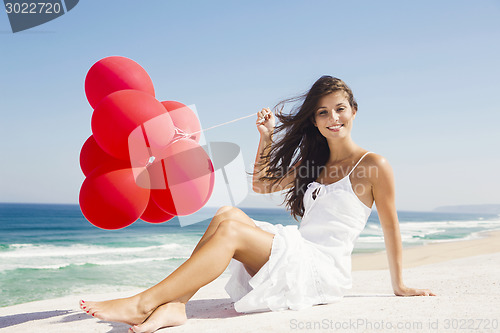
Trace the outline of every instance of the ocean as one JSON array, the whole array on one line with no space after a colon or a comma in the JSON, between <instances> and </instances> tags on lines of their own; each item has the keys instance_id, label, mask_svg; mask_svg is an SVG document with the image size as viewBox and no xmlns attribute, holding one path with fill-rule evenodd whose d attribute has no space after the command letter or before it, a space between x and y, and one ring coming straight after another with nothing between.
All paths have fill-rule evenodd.
<instances>
[{"instance_id":1,"label":"ocean","mask_svg":"<svg viewBox=\"0 0 500 333\"><path fill-rule=\"evenodd\" d=\"M0 203L0 307L32 301L86 293L102 293L149 287L163 279L187 259L209 224L209 220L181 227L177 218L161 224L152 224L141 221L121 230L107 231L94 227L83 216L78 205L42 204L20 204ZM500 217L496 214L458 214L427 212L402 212L398 212L403 243L404 247L436 242L477 238L480 231L500 229ZM375 210L355 246L354 253L374 252L384 249L382 230ZM287 225L298 224L284 209L264 209L249 208L243 209L252 219Z\"/></svg>"}]
</instances>

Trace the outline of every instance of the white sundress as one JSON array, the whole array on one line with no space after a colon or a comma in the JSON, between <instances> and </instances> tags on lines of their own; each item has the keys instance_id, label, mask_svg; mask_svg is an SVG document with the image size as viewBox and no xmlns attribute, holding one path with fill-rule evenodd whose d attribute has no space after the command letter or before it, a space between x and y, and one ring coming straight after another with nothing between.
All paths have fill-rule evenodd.
<instances>
[{"instance_id":1,"label":"white sundress","mask_svg":"<svg viewBox=\"0 0 500 333\"><path fill-rule=\"evenodd\" d=\"M351 267L351 256L354 244L367 222L371 209L361 202L353 190L349 176L361 161L370 152L366 152L359 160L349 174L337 182L326 185L315 182L310 183L304 195L304 205L305 211L300 226L275 224L254 220L257 227L274 234L270 258L252 278L241 262L232 259L229 265L231 276L226 285L225 289L234 303L235 311L246 313L263 311L298 310L310 307L317 304L328 304L340 300L348 289L352 288Z\"/></svg>"}]
</instances>

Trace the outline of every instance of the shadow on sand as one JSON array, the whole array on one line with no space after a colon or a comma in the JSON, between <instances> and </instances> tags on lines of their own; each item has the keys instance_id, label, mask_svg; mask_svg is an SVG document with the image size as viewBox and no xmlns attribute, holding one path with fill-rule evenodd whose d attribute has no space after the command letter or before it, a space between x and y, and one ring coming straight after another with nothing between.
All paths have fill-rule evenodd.
<instances>
[{"instance_id":1,"label":"shadow on sand","mask_svg":"<svg viewBox=\"0 0 500 333\"><path fill-rule=\"evenodd\" d=\"M229 297L225 299L210 299L192 300L187 303L186 308L188 319L193 318L205 319L214 318L229 318L244 315L239 313L234 310L233 304ZM0 329L22 324L28 322L52 318L59 317L58 323L68 323L85 320L97 320L85 313L73 310L53 310L46 311L26 313L4 316L0 318ZM126 332L130 326L121 323L107 322L113 328L106 333L111 333Z\"/></svg>"}]
</instances>

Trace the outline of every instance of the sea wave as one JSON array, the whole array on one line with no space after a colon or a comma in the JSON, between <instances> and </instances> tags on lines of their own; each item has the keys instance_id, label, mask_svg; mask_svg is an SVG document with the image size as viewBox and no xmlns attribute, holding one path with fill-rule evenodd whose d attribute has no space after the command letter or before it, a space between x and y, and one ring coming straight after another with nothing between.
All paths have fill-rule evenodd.
<instances>
[{"instance_id":1,"label":"sea wave","mask_svg":"<svg viewBox=\"0 0 500 333\"><path fill-rule=\"evenodd\" d=\"M0 259L5 258L14 258L67 257L113 254L127 254L161 250L171 250L184 248L186 246L176 243L167 244L141 247L112 247L78 244L66 246L62 246L41 244L13 244L9 245L8 250L0 252Z\"/></svg>"},{"instance_id":2,"label":"sea wave","mask_svg":"<svg viewBox=\"0 0 500 333\"><path fill-rule=\"evenodd\" d=\"M454 221L421 221L399 222L401 237L403 245L414 245L438 242L443 242L474 239L482 237L481 231L493 230L500 229L500 220L476 220ZM361 249L368 249L371 245L374 249L384 247L384 241L383 230L380 224L376 223L368 223L358 239L356 246Z\"/></svg>"},{"instance_id":3,"label":"sea wave","mask_svg":"<svg viewBox=\"0 0 500 333\"><path fill-rule=\"evenodd\" d=\"M158 245L148 245L141 247L112 247L99 245L77 244L64 246L60 245L43 244L17 243L10 245L8 251L0 252L0 273L20 269L58 270L67 268L85 266L115 266L136 265L149 262L157 262L181 259L187 259L190 255L194 247L190 244L171 243Z\"/></svg>"},{"instance_id":4,"label":"sea wave","mask_svg":"<svg viewBox=\"0 0 500 333\"><path fill-rule=\"evenodd\" d=\"M131 265L142 263L155 262L174 260L186 260L189 258L187 257L170 256L172 257L141 258L121 260L92 260L80 262L66 263L55 264L49 265L41 265L34 263L33 264L25 263L20 265L12 264L0 265L0 272L19 269L28 270L57 270L75 267L80 266L108 266Z\"/></svg>"}]
</instances>

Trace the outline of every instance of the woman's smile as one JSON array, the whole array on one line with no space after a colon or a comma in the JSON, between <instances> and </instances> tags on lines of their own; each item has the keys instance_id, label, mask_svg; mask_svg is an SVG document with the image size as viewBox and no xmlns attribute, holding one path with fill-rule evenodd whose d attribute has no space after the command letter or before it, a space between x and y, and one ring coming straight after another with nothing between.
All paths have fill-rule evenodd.
<instances>
[{"instance_id":1,"label":"woman's smile","mask_svg":"<svg viewBox=\"0 0 500 333\"><path fill-rule=\"evenodd\" d=\"M327 127L327 129L333 132L337 132L340 131L340 130L343 125L344 124L337 124L339 125L335 125L333 126Z\"/></svg>"}]
</instances>

